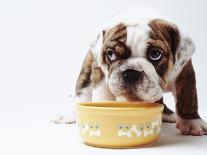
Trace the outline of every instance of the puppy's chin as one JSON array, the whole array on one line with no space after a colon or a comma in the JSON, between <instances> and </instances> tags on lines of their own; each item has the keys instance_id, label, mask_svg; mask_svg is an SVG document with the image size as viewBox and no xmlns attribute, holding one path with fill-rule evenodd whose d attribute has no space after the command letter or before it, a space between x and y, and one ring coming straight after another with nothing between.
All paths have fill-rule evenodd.
<instances>
[{"instance_id":1,"label":"puppy's chin","mask_svg":"<svg viewBox=\"0 0 207 155\"><path fill-rule=\"evenodd\" d=\"M148 78L147 76L141 81L136 83L130 84L125 83L122 78L118 77L109 78L109 88L113 94L117 97L121 97L126 99L128 101L142 101L155 102L161 99L163 94L163 91L158 82L153 81Z\"/></svg>"}]
</instances>

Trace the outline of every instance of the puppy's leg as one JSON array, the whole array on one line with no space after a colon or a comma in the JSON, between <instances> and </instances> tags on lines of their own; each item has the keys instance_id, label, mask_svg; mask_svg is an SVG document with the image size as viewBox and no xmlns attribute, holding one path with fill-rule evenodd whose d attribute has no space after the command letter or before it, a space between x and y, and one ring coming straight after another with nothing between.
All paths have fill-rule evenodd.
<instances>
[{"instance_id":1,"label":"puppy's leg","mask_svg":"<svg viewBox=\"0 0 207 155\"><path fill-rule=\"evenodd\" d=\"M51 122L58 124L72 124L76 122L75 117L74 115L70 114L66 115L62 115L56 116L56 117L51 119Z\"/></svg>"},{"instance_id":2,"label":"puppy's leg","mask_svg":"<svg viewBox=\"0 0 207 155\"><path fill-rule=\"evenodd\" d=\"M174 89L172 90L175 97L176 103L176 108L178 117L176 123L177 128L179 129L182 134L187 135L194 135L198 136L202 135L207 134L207 125L200 117L198 113L198 106L197 95L196 86L195 73L192 64L192 63L190 59L188 62L183 68L181 72L176 79L175 83L174 84Z\"/></svg>"},{"instance_id":3,"label":"puppy's leg","mask_svg":"<svg viewBox=\"0 0 207 155\"><path fill-rule=\"evenodd\" d=\"M107 101L115 100L115 96L113 95L109 89L109 87L107 83L106 82L105 78L106 78L102 70L98 65L97 61L94 58L92 66L92 73L91 77L93 90L92 91L92 101L105 101L109 100Z\"/></svg>"},{"instance_id":4,"label":"puppy's leg","mask_svg":"<svg viewBox=\"0 0 207 155\"><path fill-rule=\"evenodd\" d=\"M162 118L163 122L174 123L176 122L176 114L164 104L163 99L162 97L159 101L156 102L164 105L163 115Z\"/></svg>"},{"instance_id":5,"label":"puppy's leg","mask_svg":"<svg viewBox=\"0 0 207 155\"><path fill-rule=\"evenodd\" d=\"M67 115L61 115L53 119L52 118L52 122L60 124L68 124L75 123L75 109L74 107L77 102L84 102L91 101L92 99L92 79L91 81L92 70L93 56L91 52L89 51L86 56L83 62L83 63L80 74L79 75L76 85L76 94L74 100L70 101L73 102L69 104L71 104L71 112Z\"/></svg>"},{"instance_id":6,"label":"puppy's leg","mask_svg":"<svg viewBox=\"0 0 207 155\"><path fill-rule=\"evenodd\" d=\"M74 99L73 103L81 102L94 101L98 101L115 100L115 98L114 96L109 89L108 86L105 81L105 76L101 68L99 67L97 62L90 51L89 51L84 60L81 71L78 78L76 86L76 92L75 101ZM71 123L75 123L75 114L74 105L72 105L72 113L68 114L70 115L60 116L54 120L53 118L53 122L58 123L65 123L69 124Z\"/></svg>"},{"instance_id":7,"label":"puppy's leg","mask_svg":"<svg viewBox=\"0 0 207 155\"><path fill-rule=\"evenodd\" d=\"M174 112L170 109L164 104L163 116L162 117L163 122L173 123L177 122L176 121L177 116L175 112Z\"/></svg>"}]
</instances>

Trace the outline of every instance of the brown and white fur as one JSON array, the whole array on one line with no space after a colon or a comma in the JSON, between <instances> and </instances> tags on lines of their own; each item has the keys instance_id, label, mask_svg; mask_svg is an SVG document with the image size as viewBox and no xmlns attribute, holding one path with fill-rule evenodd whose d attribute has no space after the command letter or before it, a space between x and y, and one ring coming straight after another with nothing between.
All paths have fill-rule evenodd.
<instances>
[{"instance_id":1,"label":"brown and white fur","mask_svg":"<svg viewBox=\"0 0 207 155\"><path fill-rule=\"evenodd\" d=\"M163 18L160 14L148 9L141 9L134 7L135 8L130 8L120 13L102 27L101 28L95 40L91 45L83 63L76 87L76 99L79 101L99 101L108 100L131 101L138 101L143 100L153 102L163 103L163 93L168 92L172 92L176 102L176 114L165 106L163 117L163 121L176 122L176 126L183 135L202 135L207 134L207 125L200 117L198 113L198 106L195 74L192 63L191 57L195 50L195 45L191 38L187 36L174 24ZM157 59L159 55L161 57L157 60L152 59L152 57ZM62 122L61 118L56 122ZM71 120L65 120L70 123Z\"/></svg>"}]
</instances>

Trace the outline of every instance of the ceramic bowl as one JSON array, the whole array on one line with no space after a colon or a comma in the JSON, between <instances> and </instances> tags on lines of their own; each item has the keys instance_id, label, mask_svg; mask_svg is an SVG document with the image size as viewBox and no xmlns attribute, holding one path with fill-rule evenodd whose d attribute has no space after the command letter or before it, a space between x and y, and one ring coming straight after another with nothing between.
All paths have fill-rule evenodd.
<instances>
[{"instance_id":1,"label":"ceramic bowl","mask_svg":"<svg viewBox=\"0 0 207 155\"><path fill-rule=\"evenodd\" d=\"M115 148L124 148L141 146L145 146L153 143L159 136L161 131L162 117L163 105L157 103L135 102L111 102L91 102L79 103L76 105L77 115L77 124L80 135L83 140L83 142L89 145L100 147Z\"/></svg>"}]
</instances>

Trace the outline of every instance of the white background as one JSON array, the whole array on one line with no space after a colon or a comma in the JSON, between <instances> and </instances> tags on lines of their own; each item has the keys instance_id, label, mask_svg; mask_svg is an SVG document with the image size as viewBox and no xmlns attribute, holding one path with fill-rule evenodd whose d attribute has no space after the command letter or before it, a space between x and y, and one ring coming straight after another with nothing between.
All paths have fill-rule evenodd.
<instances>
[{"instance_id":1,"label":"white background","mask_svg":"<svg viewBox=\"0 0 207 155\"><path fill-rule=\"evenodd\" d=\"M129 6L140 5L150 6L159 10L168 16L191 36L195 42L197 49L193 57L193 61L196 73L199 104L199 111L202 117L207 121L207 116L206 112L207 106L206 100L207 72L206 74L207 63L206 58L207 14L206 8L207 4L204 0L101 0L77 0L73 1L65 0L1 0L0 3L0 154L4 155L11 154L73 154L105 154L154 153L164 154L168 153L179 154L191 154L200 153L206 150L207 137L187 137L179 135L179 132L175 129L174 125L164 124L164 129L160 139L155 146L150 148L123 150L99 149L86 146L81 143L73 125L55 125L50 123L50 119L54 116L60 113L68 113L71 104L68 96L73 93L76 79L79 72L81 63L89 44L89 38L96 28L118 11ZM174 107L174 102L171 96L167 95L164 100L170 107Z\"/></svg>"}]
</instances>

